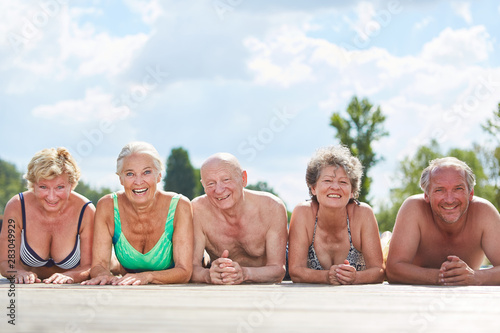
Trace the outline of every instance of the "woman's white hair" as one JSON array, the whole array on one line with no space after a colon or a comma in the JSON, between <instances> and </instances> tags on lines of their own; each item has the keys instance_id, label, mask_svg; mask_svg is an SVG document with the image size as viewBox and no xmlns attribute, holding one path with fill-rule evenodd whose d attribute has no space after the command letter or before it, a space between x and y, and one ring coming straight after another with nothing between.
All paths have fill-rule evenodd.
<instances>
[{"instance_id":1,"label":"woman's white hair","mask_svg":"<svg viewBox=\"0 0 500 333\"><path fill-rule=\"evenodd\" d=\"M117 165L116 172L119 176L123 169L123 162L125 158L133 154L146 154L152 157L155 169L159 174L164 170L164 166L160 156L158 152L154 147L154 146L149 143L140 141L134 141L136 142L131 142L124 146L121 151L117 159Z\"/></svg>"}]
</instances>

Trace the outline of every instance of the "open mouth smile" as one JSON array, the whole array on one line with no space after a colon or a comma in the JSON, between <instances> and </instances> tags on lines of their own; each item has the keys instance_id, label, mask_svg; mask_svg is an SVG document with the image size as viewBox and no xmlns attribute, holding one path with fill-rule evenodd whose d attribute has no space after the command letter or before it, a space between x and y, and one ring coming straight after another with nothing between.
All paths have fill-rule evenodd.
<instances>
[{"instance_id":1,"label":"open mouth smile","mask_svg":"<svg viewBox=\"0 0 500 333\"><path fill-rule=\"evenodd\" d=\"M136 194L141 194L145 193L148 189L146 188L145 189L141 189L133 190L131 191Z\"/></svg>"},{"instance_id":2,"label":"open mouth smile","mask_svg":"<svg viewBox=\"0 0 500 333\"><path fill-rule=\"evenodd\" d=\"M216 199L219 201L227 199L230 195L228 193L228 195L224 197L218 198Z\"/></svg>"}]
</instances>

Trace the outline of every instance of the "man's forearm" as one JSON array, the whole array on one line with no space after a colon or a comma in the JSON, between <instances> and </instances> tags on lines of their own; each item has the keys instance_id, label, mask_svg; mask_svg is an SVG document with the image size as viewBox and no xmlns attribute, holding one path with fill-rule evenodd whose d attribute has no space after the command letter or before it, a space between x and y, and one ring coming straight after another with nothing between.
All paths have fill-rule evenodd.
<instances>
[{"instance_id":1,"label":"man's forearm","mask_svg":"<svg viewBox=\"0 0 500 333\"><path fill-rule=\"evenodd\" d=\"M408 284L427 285L435 285L439 284L439 269L429 268L425 268L417 266L412 264L406 263L396 263L398 264L393 264L387 267L386 274L387 272L387 278L390 283Z\"/></svg>"},{"instance_id":2,"label":"man's forearm","mask_svg":"<svg viewBox=\"0 0 500 333\"><path fill-rule=\"evenodd\" d=\"M243 282L266 283L277 283L281 282L285 275L286 271L284 265L280 266L276 265L269 266L257 267L243 267Z\"/></svg>"},{"instance_id":3,"label":"man's forearm","mask_svg":"<svg viewBox=\"0 0 500 333\"><path fill-rule=\"evenodd\" d=\"M210 275L210 271L208 268L204 268L201 266L193 266L193 270L192 274L191 279L190 281L194 283L205 283L210 284L211 282Z\"/></svg>"}]
</instances>

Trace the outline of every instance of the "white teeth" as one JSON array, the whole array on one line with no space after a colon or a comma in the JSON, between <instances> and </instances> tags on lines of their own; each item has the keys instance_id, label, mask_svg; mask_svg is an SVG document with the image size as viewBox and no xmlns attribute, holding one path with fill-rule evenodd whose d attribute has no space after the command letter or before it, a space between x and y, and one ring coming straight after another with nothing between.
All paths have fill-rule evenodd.
<instances>
[{"instance_id":1,"label":"white teeth","mask_svg":"<svg viewBox=\"0 0 500 333\"><path fill-rule=\"evenodd\" d=\"M147 191L147 187L146 189L137 190L133 190L134 193L141 194Z\"/></svg>"}]
</instances>

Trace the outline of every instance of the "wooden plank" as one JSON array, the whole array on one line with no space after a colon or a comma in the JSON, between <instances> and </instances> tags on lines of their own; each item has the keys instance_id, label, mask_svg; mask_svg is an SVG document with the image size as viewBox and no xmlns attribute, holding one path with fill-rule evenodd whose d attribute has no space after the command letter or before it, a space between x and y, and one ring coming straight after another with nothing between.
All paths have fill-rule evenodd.
<instances>
[{"instance_id":1,"label":"wooden plank","mask_svg":"<svg viewBox=\"0 0 500 333\"><path fill-rule=\"evenodd\" d=\"M500 331L500 287L448 287L392 285L386 284L351 286L332 286L285 283L279 284L258 284L231 286L217 286L197 284L174 285L122 286L41 285L15 285L15 326L8 324L8 306L12 297L7 297L11 286L4 278L0 283L1 332L177 332L340 332L495 332Z\"/></svg>"}]
</instances>

